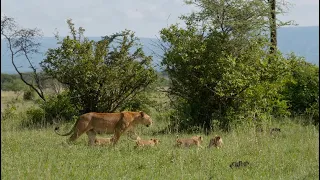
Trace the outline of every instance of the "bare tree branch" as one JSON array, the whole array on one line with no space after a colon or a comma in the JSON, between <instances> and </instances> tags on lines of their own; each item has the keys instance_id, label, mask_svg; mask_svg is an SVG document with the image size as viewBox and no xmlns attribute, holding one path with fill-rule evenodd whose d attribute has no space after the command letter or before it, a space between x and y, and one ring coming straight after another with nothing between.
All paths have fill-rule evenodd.
<instances>
[{"instance_id":1,"label":"bare tree branch","mask_svg":"<svg viewBox=\"0 0 320 180\"><path fill-rule=\"evenodd\" d=\"M36 40L42 36L40 30L36 28L32 29L28 29L20 28L14 20L13 18L8 17L4 15L1 19L1 35L3 36L7 43L10 53L11 62L14 67L16 71L19 75L21 80L38 94L41 99L45 101L45 98L39 76L36 69L33 65L29 57L32 53L39 53L38 49L40 45ZM15 62L15 58L19 56L24 56L33 72L33 77L35 81L35 85L33 82L28 82L24 77L22 72L20 72Z\"/></svg>"}]
</instances>

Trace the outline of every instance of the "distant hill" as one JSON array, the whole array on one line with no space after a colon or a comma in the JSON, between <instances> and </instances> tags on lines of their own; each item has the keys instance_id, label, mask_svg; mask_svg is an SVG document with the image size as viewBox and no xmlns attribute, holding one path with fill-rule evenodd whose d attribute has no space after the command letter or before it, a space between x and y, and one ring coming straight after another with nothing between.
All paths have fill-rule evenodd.
<instances>
[{"instance_id":1,"label":"distant hill","mask_svg":"<svg viewBox=\"0 0 320 180\"><path fill-rule=\"evenodd\" d=\"M310 27L288 27L280 28L278 31L278 48L279 48L281 52L286 54L291 52L292 51L293 52L297 55L305 57L306 61L307 61L314 64L319 65L319 26L314 26Z\"/></svg>"},{"instance_id":2,"label":"distant hill","mask_svg":"<svg viewBox=\"0 0 320 180\"><path fill-rule=\"evenodd\" d=\"M283 27L278 30L278 46L281 51L286 54L288 53L293 52L297 55L306 57L306 61L319 65L319 26L314 26L312 27ZM161 60L158 56L154 55L154 52L159 55L162 55L162 50L155 46L155 42L158 40L154 38L140 38L140 41L143 46L144 52L148 55L153 55L154 59L153 64L158 71ZM11 63L10 59L8 55L8 49L2 39L1 41L1 73L7 73L11 74L16 73ZM44 58L44 54L48 48L54 48L58 46L54 37L44 37L41 41L42 45L39 51L44 53L41 56L40 54L32 56L32 60L37 67L39 67L38 63ZM21 57L16 61L22 72L30 70L23 61L24 59ZM102 39L99 37L90 37L90 39L95 40Z\"/></svg>"}]
</instances>

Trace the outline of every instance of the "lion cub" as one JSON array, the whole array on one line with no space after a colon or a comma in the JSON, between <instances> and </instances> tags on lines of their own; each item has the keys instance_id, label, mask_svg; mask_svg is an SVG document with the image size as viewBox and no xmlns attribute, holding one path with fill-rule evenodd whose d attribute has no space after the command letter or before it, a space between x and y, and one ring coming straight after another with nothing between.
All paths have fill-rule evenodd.
<instances>
[{"instance_id":1,"label":"lion cub","mask_svg":"<svg viewBox=\"0 0 320 180\"><path fill-rule=\"evenodd\" d=\"M202 147L201 144L203 140L204 139L200 136L194 136L190 138L186 138L182 139L183 138L178 138L178 136L177 134L176 145L178 147L189 147L193 146Z\"/></svg>"},{"instance_id":2,"label":"lion cub","mask_svg":"<svg viewBox=\"0 0 320 180\"><path fill-rule=\"evenodd\" d=\"M222 138L221 137L216 135L215 137L210 140L208 148L213 147L211 146L218 148L218 149L222 147L223 143Z\"/></svg>"},{"instance_id":3,"label":"lion cub","mask_svg":"<svg viewBox=\"0 0 320 180\"><path fill-rule=\"evenodd\" d=\"M159 144L160 140L153 138L152 138L149 140L143 140L139 138L139 139L136 140L136 144L135 148L139 147L150 146L154 146Z\"/></svg>"},{"instance_id":4,"label":"lion cub","mask_svg":"<svg viewBox=\"0 0 320 180\"><path fill-rule=\"evenodd\" d=\"M113 137L109 138L95 138L95 145L108 145L112 143L113 141Z\"/></svg>"}]
</instances>

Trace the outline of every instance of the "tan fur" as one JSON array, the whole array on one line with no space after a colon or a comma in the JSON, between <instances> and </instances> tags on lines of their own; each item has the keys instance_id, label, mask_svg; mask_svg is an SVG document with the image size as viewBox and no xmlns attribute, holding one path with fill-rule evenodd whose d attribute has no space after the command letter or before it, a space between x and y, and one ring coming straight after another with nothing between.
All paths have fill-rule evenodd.
<instances>
[{"instance_id":1,"label":"tan fur","mask_svg":"<svg viewBox=\"0 0 320 180\"><path fill-rule=\"evenodd\" d=\"M190 138L183 138L185 139L179 138L177 136L176 142L176 146L181 147L189 147L193 146L202 147L201 144L203 140L204 139L200 136L194 136Z\"/></svg>"},{"instance_id":2,"label":"tan fur","mask_svg":"<svg viewBox=\"0 0 320 180\"><path fill-rule=\"evenodd\" d=\"M150 146L154 146L159 144L161 142L157 139L153 139L153 138L149 140L144 140L140 139L136 141L136 145L135 148L139 147Z\"/></svg>"},{"instance_id":3,"label":"tan fur","mask_svg":"<svg viewBox=\"0 0 320 180\"><path fill-rule=\"evenodd\" d=\"M209 146L209 148L213 146L213 147L220 148L222 147L223 143L222 138L220 136L216 136L210 140L209 144L208 148Z\"/></svg>"},{"instance_id":4,"label":"tan fur","mask_svg":"<svg viewBox=\"0 0 320 180\"><path fill-rule=\"evenodd\" d=\"M147 127L152 124L152 120L149 115L145 113L140 111L141 112L132 112L110 113L100 113L92 112L81 115L75 124L71 131L65 134L60 134L56 131L60 128L56 128L55 131L58 135L65 136L72 134L69 139L69 142L73 142L78 138L84 133L88 134L89 141L89 145L95 145L96 134L99 133L114 134L114 138L113 143L115 145L119 139L122 134L127 132L131 135L133 134L137 136L134 131L135 126L139 124L146 125Z\"/></svg>"},{"instance_id":5,"label":"tan fur","mask_svg":"<svg viewBox=\"0 0 320 180\"><path fill-rule=\"evenodd\" d=\"M113 137L111 138L96 138L95 141L95 145L108 145L112 143L113 141Z\"/></svg>"}]
</instances>

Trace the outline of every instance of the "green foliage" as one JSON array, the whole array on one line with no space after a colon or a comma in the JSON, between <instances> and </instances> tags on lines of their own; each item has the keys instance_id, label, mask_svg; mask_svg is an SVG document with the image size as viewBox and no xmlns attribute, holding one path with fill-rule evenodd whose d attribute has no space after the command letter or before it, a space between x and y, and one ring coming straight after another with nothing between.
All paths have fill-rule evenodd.
<instances>
[{"instance_id":1,"label":"green foliage","mask_svg":"<svg viewBox=\"0 0 320 180\"><path fill-rule=\"evenodd\" d=\"M16 113L17 108L15 104L11 103L7 104L7 107L5 108L3 112L1 112L1 119L5 120L15 118L17 114Z\"/></svg>"},{"instance_id":2,"label":"green foliage","mask_svg":"<svg viewBox=\"0 0 320 180\"><path fill-rule=\"evenodd\" d=\"M164 42L163 46L165 50L164 58L162 62L171 81L169 92L172 100L171 104L175 110L171 116L174 122L173 126L178 123L182 130L196 126L208 130L212 129L213 122L221 128L226 130L230 129L231 123L250 120L267 120L271 118L271 115L281 116L285 116L289 115L286 102L279 93L285 82L289 81L290 65L288 61L278 52L269 56L267 49L269 45L268 38L263 35L266 31L261 27L269 24L268 21L257 20L250 26L242 26L242 23L246 24L249 20L239 15L246 12L253 14L258 17L265 18L266 14L257 14L256 8L266 9L265 4L258 3L258 1L235 1L241 4L238 8L242 11L237 11L227 3L223 1L206 4L209 1L196 1L203 5L201 11L188 16L181 17L186 21L186 28L179 28L177 24L161 30L161 38ZM224 14L224 20L220 21L216 18L222 15L214 10L223 8L229 13ZM223 21L229 18L237 18L237 24L233 24L229 21L224 24ZM247 8L251 7L250 12Z\"/></svg>"},{"instance_id":3,"label":"green foliage","mask_svg":"<svg viewBox=\"0 0 320 180\"><path fill-rule=\"evenodd\" d=\"M315 124L319 123L318 119L319 115L318 111L319 91L319 67L316 66L307 62L302 58L296 57L295 55L291 54L292 55L288 58L292 64L292 81L287 82L283 91L282 92L285 100L288 101L290 111L294 114L298 115L305 114L310 115L313 119Z\"/></svg>"},{"instance_id":4,"label":"green foliage","mask_svg":"<svg viewBox=\"0 0 320 180\"><path fill-rule=\"evenodd\" d=\"M306 115L308 115L311 119L312 124L317 125L319 125L319 99L318 97L317 101L311 104L310 107L306 108L306 112L305 110Z\"/></svg>"},{"instance_id":5,"label":"green foliage","mask_svg":"<svg viewBox=\"0 0 320 180\"><path fill-rule=\"evenodd\" d=\"M1 75L1 90L8 91L14 91L14 92L26 90L28 86L24 84L22 80L17 76L19 75L2 74Z\"/></svg>"},{"instance_id":6,"label":"green foliage","mask_svg":"<svg viewBox=\"0 0 320 180\"><path fill-rule=\"evenodd\" d=\"M246 118L255 111L262 113L271 113L276 110L279 115L287 114L285 101L282 101L278 93L284 83L289 73L288 62L278 54L271 59L264 50L265 44L261 37L259 40L251 39L252 41L246 44L247 48L243 48L241 52L237 52L233 49L228 49L227 44L230 46L228 40L230 37L220 32L215 31L209 28L204 28L200 31L193 25L189 24L186 29L179 28L175 25L161 31L161 37L163 41L170 44L170 46L165 53L165 57L163 63L172 82L169 91L170 95L176 96L172 103L178 114L176 118L174 118L182 129L188 128L189 126L210 127L213 119L220 121L221 128L228 129L231 122L236 119L240 121L239 116ZM240 54L237 56L232 56L236 53ZM206 31L206 36L201 32Z\"/></svg>"},{"instance_id":7,"label":"green foliage","mask_svg":"<svg viewBox=\"0 0 320 180\"><path fill-rule=\"evenodd\" d=\"M127 101L121 106L120 111L143 111L147 113L151 112L150 111L150 107L152 107L154 106L156 102L155 101L150 99L149 96L149 94L145 92L143 92L138 94L129 100Z\"/></svg>"},{"instance_id":8,"label":"green foliage","mask_svg":"<svg viewBox=\"0 0 320 180\"><path fill-rule=\"evenodd\" d=\"M49 97L46 102L41 102L40 107L43 111L45 114L44 116L47 124L53 124L54 122L59 121L73 122L73 117L78 115L80 106L76 106L72 104L71 99L69 92L66 91L60 94L56 95L54 95Z\"/></svg>"},{"instance_id":9,"label":"green foliage","mask_svg":"<svg viewBox=\"0 0 320 180\"><path fill-rule=\"evenodd\" d=\"M84 29L80 27L77 33L72 22L68 19L68 24L73 38L67 37L62 40L60 48L48 49L47 56L41 64L44 71L51 76L68 87L71 98L72 104L79 106L82 113L86 112L95 111L112 112L120 108L123 103L129 100L157 79L154 69L150 66L152 58L149 56L145 56L140 45L138 44L133 32L126 30L114 35L105 37L101 40L97 42L91 41L83 36ZM135 47L134 54L128 51ZM113 41L118 40L118 42Z\"/></svg>"},{"instance_id":10,"label":"green foliage","mask_svg":"<svg viewBox=\"0 0 320 180\"><path fill-rule=\"evenodd\" d=\"M27 118L21 122L21 126L24 128L33 128L37 127L41 128L42 127L46 127L47 123L46 125L45 113L44 110L40 108L31 107L27 109L26 114Z\"/></svg>"},{"instance_id":11,"label":"green foliage","mask_svg":"<svg viewBox=\"0 0 320 180\"><path fill-rule=\"evenodd\" d=\"M66 90L65 92L47 97L47 101L42 101L38 102L39 106L40 107L35 107L33 106L27 109L26 113L27 117L21 124L22 127L33 128L43 128L58 122L74 122L74 117L79 114L78 113L79 109L71 103L70 96Z\"/></svg>"},{"instance_id":12,"label":"green foliage","mask_svg":"<svg viewBox=\"0 0 320 180\"><path fill-rule=\"evenodd\" d=\"M30 89L26 91L24 91L23 98L25 100L31 100L35 98L35 91L31 89Z\"/></svg>"}]
</instances>

